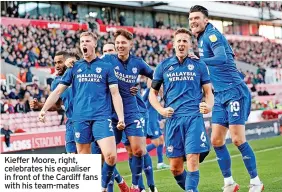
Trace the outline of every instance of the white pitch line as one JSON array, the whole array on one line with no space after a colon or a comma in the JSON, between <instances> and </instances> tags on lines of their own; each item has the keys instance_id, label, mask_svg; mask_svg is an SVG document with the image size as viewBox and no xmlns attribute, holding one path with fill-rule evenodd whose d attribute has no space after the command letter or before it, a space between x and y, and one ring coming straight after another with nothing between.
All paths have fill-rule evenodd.
<instances>
[{"instance_id":1,"label":"white pitch line","mask_svg":"<svg viewBox=\"0 0 282 192\"><path fill-rule=\"evenodd\" d=\"M257 151L253 151L256 153L260 153L264 152L271 151L275 150L280 149L282 148L282 146L278 146L280 147L274 147L261 150ZM207 160L200 164L204 164L217 161L216 159L210 159L212 160ZM154 173L157 172L169 170L170 169L162 169L160 170L155 170L153 171ZM238 154L236 155L232 155L231 158L240 157L241 155L242 154ZM124 175L126 176L122 176L125 178L131 177L133 175Z\"/></svg>"}]
</instances>

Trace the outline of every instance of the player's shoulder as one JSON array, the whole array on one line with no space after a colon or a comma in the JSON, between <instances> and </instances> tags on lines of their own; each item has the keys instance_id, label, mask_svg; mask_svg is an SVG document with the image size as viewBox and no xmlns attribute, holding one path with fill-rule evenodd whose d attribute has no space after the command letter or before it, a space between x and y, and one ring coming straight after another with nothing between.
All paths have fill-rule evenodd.
<instances>
[{"instance_id":1,"label":"player's shoulder","mask_svg":"<svg viewBox=\"0 0 282 192\"><path fill-rule=\"evenodd\" d=\"M131 59L137 61L144 61L142 57L139 57L134 55L130 55Z\"/></svg>"},{"instance_id":2,"label":"player's shoulder","mask_svg":"<svg viewBox=\"0 0 282 192\"><path fill-rule=\"evenodd\" d=\"M171 56L173 57L169 57L160 62L159 65L163 67L164 68L165 68L178 62L175 56Z\"/></svg>"},{"instance_id":3,"label":"player's shoulder","mask_svg":"<svg viewBox=\"0 0 282 192\"><path fill-rule=\"evenodd\" d=\"M117 59L117 54L105 54L101 56L100 59L106 61L110 61L114 59Z\"/></svg>"},{"instance_id":4,"label":"player's shoulder","mask_svg":"<svg viewBox=\"0 0 282 192\"><path fill-rule=\"evenodd\" d=\"M81 67L81 66L85 64L85 60L83 59L79 59L81 60L77 60L74 64L73 69L76 69Z\"/></svg>"},{"instance_id":5,"label":"player's shoulder","mask_svg":"<svg viewBox=\"0 0 282 192\"><path fill-rule=\"evenodd\" d=\"M194 68L200 70L202 70L202 67L206 67L206 66L205 62L200 59L196 59L190 58L188 57L186 61L187 64L189 69L193 70Z\"/></svg>"},{"instance_id":6,"label":"player's shoulder","mask_svg":"<svg viewBox=\"0 0 282 192\"><path fill-rule=\"evenodd\" d=\"M204 35L204 38L208 38L211 42L215 42L219 37L220 39L222 35L223 36L218 30L218 29L213 26L213 25L209 23L207 27L206 28Z\"/></svg>"}]
</instances>

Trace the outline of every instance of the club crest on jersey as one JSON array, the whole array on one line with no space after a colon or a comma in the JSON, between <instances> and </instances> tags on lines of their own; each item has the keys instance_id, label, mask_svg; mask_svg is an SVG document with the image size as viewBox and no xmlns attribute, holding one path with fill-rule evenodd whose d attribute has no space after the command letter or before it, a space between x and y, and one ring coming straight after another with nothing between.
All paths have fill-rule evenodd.
<instances>
[{"instance_id":1,"label":"club crest on jersey","mask_svg":"<svg viewBox=\"0 0 282 192\"><path fill-rule=\"evenodd\" d=\"M135 66L133 69L132 67L132 71L135 75L137 72L137 68Z\"/></svg>"},{"instance_id":2,"label":"club crest on jersey","mask_svg":"<svg viewBox=\"0 0 282 192\"><path fill-rule=\"evenodd\" d=\"M194 68L194 65L192 64L188 64L188 68L191 72Z\"/></svg>"},{"instance_id":3,"label":"club crest on jersey","mask_svg":"<svg viewBox=\"0 0 282 192\"><path fill-rule=\"evenodd\" d=\"M101 73L102 69L103 68L97 67L96 70L97 73Z\"/></svg>"},{"instance_id":4,"label":"club crest on jersey","mask_svg":"<svg viewBox=\"0 0 282 192\"><path fill-rule=\"evenodd\" d=\"M209 38L211 42L216 42L217 40L217 38L215 34L211 35L210 34Z\"/></svg>"}]
</instances>

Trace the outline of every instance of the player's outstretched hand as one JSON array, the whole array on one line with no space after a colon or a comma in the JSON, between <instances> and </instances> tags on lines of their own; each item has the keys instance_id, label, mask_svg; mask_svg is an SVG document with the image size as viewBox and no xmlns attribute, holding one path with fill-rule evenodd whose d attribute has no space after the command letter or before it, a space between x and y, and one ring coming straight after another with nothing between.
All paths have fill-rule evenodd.
<instances>
[{"instance_id":1,"label":"player's outstretched hand","mask_svg":"<svg viewBox=\"0 0 282 192\"><path fill-rule=\"evenodd\" d=\"M29 102L30 108L34 110L34 109L38 109L38 103L39 103L37 99L35 97L33 100Z\"/></svg>"},{"instance_id":2,"label":"player's outstretched hand","mask_svg":"<svg viewBox=\"0 0 282 192\"><path fill-rule=\"evenodd\" d=\"M46 123L45 122L45 114L47 114L43 111L40 111L38 118L40 122Z\"/></svg>"},{"instance_id":3,"label":"player's outstretched hand","mask_svg":"<svg viewBox=\"0 0 282 192\"><path fill-rule=\"evenodd\" d=\"M117 129L120 130L124 130L125 129L125 125L124 121L119 121L117 125Z\"/></svg>"},{"instance_id":4,"label":"player's outstretched hand","mask_svg":"<svg viewBox=\"0 0 282 192\"><path fill-rule=\"evenodd\" d=\"M160 112L161 115L165 117L169 118L173 115L174 111L174 109L170 107L166 107L168 108L163 108Z\"/></svg>"},{"instance_id":5,"label":"player's outstretched hand","mask_svg":"<svg viewBox=\"0 0 282 192\"><path fill-rule=\"evenodd\" d=\"M68 58L67 60L66 58L65 65L67 68L72 68L74 64L75 61L77 61L73 58Z\"/></svg>"},{"instance_id":6,"label":"player's outstretched hand","mask_svg":"<svg viewBox=\"0 0 282 192\"><path fill-rule=\"evenodd\" d=\"M211 112L212 108L211 106L210 106L206 103L205 102L201 102L199 105L200 109L200 113L205 114L207 114Z\"/></svg>"},{"instance_id":7,"label":"player's outstretched hand","mask_svg":"<svg viewBox=\"0 0 282 192\"><path fill-rule=\"evenodd\" d=\"M131 87L130 90L131 95L135 96L136 95L138 91L138 87Z\"/></svg>"},{"instance_id":8,"label":"player's outstretched hand","mask_svg":"<svg viewBox=\"0 0 282 192\"><path fill-rule=\"evenodd\" d=\"M192 53L188 54L188 57L194 59L198 59L196 60L200 59L194 54L190 54Z\"/></svg>"}]
</instances>

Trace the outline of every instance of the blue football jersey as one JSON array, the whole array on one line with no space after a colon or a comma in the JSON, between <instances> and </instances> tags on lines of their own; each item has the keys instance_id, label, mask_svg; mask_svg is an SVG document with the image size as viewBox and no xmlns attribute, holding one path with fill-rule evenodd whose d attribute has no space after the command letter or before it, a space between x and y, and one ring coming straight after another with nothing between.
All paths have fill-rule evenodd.
<instances>
[{"instance_id":1,"label":"blue football jersey","mask_svg":"<svg viewBox=\"0 0 282 192\"><path fill-rule=\"evenodd\" d=\"M67 118L71 120L72 118L73 105L73 101L71 100L73 100L72 91L71 87L69 87L61 94L60 98L62 99L64 105ZM62 76L56 76L51 85L51 91L53 91L55 90L57 86L60 82L62 78Z\"/></svg>"},{"instance_id":2,"label":"blue football jersey","mask_svg":"<svg viewBox=\"0 0 282 192\"><path fill-rule=\"evenodd\" d=\"M227 58L226 62L210 65L212 64L206 63L209 69L211 81L216 92L227 90L240 84L243 82L241 75L236 66L234 59L234 54L232 49L225 37L211 24L209 22L204 32L199 35L198 40L199 56L200 54L201 59L209 58L214 56L214 51L216 48L221 46L224 47Z\"/></svg>"},{"instance_id":3,"label":"blue football jersey","mask_svg":"<svg viewBox=\"0 0 282 192\"><path fill-rule=\"evenodd\" d=\"M60 83L68 86L72 84L73 100L73 120L103 120L111 117L112 109L112 103L110 90L109 85L118 83L116 78L111 64L104 61L98 58L97 58L90 62L90 63L82 59L76 62L73 68L69 68L65 73Z\"/></svg>"},{"instance_id":4,"label":"blue football jersey","mask_svg":"<svg viewBox=\"0 0 282 192\"><path fill-rule=\"evenodd\" d=\"M181 64L176 56L172 57L169 57L158 65L157 66L154 74L153 81L163 82L164 95L165 107L172 107L174 110L173 118L174 117L200 115L199 104L201 102L203 94L202 93L202 85L205 84L210 83L210 78L208 70L206 65L204 62L197 60L193 60L187 57L182 64Z\"/></svg>"},{"instance_id":5,"label":"blue football jersey","mask_svg":"<svg viewBox=\"0 0 282 192\"><path fill-rule=\"evenodd\" d=\"M147 88L145 91L145 93L143 97L143 99L146 104L146 105L148 112L149 118L149 122L154 122L159 120L160 118L160 117L157 111L151 104L149 101L149 97L148 99L149 95L150 89Z\"/></svg>"},{"instance_id":6,"label":"blue football jersey","mask_svg":"<svg viewBox=\"0 0 282 192\"><path fill-rule=\"evenodd\" d=\"M145 102L144 102L142 97L140 93L140 91L138 91L136 95L137 102L139 109L140 112L142 113L146 113L147 112L147 108Z\"/></svg>"},{"instance_id":7,"label":"blue football jersey","mask_svg":"<svg viewBox=\"0 0 282 192\"><path fill-rule=\"evenodd\" d=\"M141 58L132 55L131 54L126 62L124 62L119 59L117 55L111 54L112 55L108 54L109 55L105 55L102 59L112 64L112 68L114 68L115 74L118 80L119 91L123 101L124 111L125 114L132 113L140 112L138 105L136 96L131 95L130 90L130 88L136 85L137 81L138 75L143 75L147 77L152 78L153 74L153 71L147 63Z\"/></svg>"}]
</instances>

